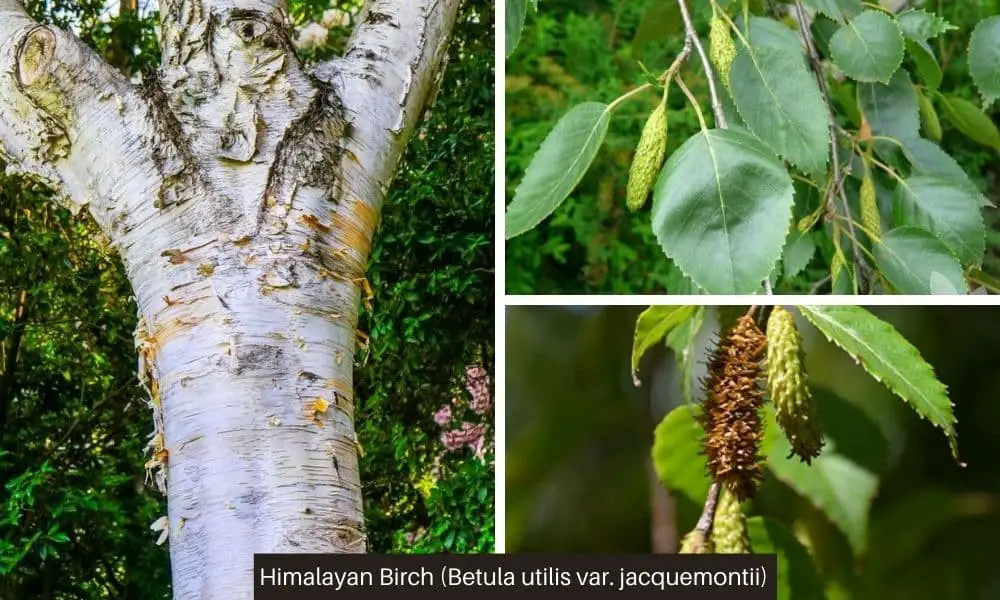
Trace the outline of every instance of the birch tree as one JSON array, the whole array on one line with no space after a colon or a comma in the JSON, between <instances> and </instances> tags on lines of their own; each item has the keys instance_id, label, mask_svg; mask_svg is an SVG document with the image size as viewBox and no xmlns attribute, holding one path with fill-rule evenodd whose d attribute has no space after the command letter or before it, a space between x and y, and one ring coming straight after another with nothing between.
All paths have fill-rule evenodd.
<instances>
[{"instance_id":1,"label":"birch tree","mask_svg":"<svg viewBox=\"0 0 1000 600\"><path fill-rule=\"evenodd\" d=\"M160 0L162 67L134 85L70 33L35 23L18 0L0 0L0 157L10 169L44 182L74 211L87 210L121 255L140 310L136 341L140 379L148 389L156 427L150 443L150 475L168 496L168 514L162 524L170 546L175 598L251 598L253 552L363 552L366 546L353 419L352 370L358 308L364 286L364 269L383 200L407 140L433 94L460 0L369 0L342 57L305 69L292 50L286 0Z\"/></svg>"}]
</instances>

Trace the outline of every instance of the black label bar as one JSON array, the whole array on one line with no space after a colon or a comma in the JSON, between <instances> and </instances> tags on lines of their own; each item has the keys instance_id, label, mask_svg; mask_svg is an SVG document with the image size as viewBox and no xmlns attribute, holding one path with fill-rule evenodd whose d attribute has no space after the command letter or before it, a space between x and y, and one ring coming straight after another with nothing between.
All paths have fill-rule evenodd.
<instances>
[{"instance_id":1,"label":"black label bar","mask_svg":"<svg viewBox=\"0 0 1000 600\"><path fill-rule=\"evenodd\" d=\"M580 555L285 555L254 555L255 600L369 599L413 600L415 593L433 594L436 600L489 600L495 598L576 598L636 600L668 598L682 600L776 600L777 559L775 555L626 555L614 556Z\"/></svg>"}]
</instances>

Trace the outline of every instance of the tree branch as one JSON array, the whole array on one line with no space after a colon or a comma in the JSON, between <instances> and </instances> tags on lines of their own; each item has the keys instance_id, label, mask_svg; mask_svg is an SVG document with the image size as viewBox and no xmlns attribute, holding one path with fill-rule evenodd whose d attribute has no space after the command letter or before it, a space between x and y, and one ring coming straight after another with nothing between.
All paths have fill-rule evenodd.
<instances>
[{"instance_id":1,"label":"tree branch","mask_svg":"<svg viewBox=\"0 0 1000 600\"><path fill-rule=\"evenodd\" d=\"M347 112L354 116L350 151L357 157L362 172L354 174L367 179L379 191L373 197L382 198L405 146L432 95L446 56L450 34L462 0L369 0L347 45L344 57L318 65L313 73L319 78L343 89Z\"/></svg>"},{"instance_id":2,"label":"tree branch","mask_svg":"<svg viewBox=\"0 0 1000 600\"><path fill-rule=\"evenodd\" d=\"M28 16L19 0L0 0L0 156L11 163L12 169L40 178L54 188L62 200L76 210L92 204L97 221L108 231L115 214L108 214L126 200L149 196L149 191L135 175L153 170L152 148L144 136L149 130L146 103L127 79L70 33L38 24Z\"/></svg>"},{"instance_id":3,"label":"tree branch","mask_svg":"<svg viewBox=\"0 0 1000 600\"><path fill-rule=\"evenodd\" d=\"M708 540L711 534L716 510L721 490L720 482L716 481L712 483L705 502L702 513L696 525L696 529L701 535L703 540Z\"/></svg>"},{"instance_id":4,"label":"tree branch","mask_svg":"<svg viewBox=\"0 0 1000 600\"><path fill-rule=\"evenodd\" d=\"M716 125L720 129L728 128L727 120L723 111L714 76L714 71L694 26L686 0L677 0L683 18L687 39L693 43L699 55L708 80L712 109Z\"/></svg>"},{"instance_id":5,"label":"tree branch","mask_svg":"<svg viewBox=\"0 0 1000 600\"><path fill-rule=\"evenodd\" d=\"M807 26L805 10L800 0L795 1L796 18L807 49L811 66L820 88L827 109L831 143L830 153L833 172L833 181L824 201L833 207L835 197L839 198L842 202L851 238L851 242L855 263L866 275L869 271L865 261L858 246L858 240L853 223L850 206L843 188L843 181L838 151L838 145L837 141L840 129L836 121L835 114L831 104L829 88L822 67L820 58L814 44L811 33Z\"/></svg>"}]
</instances>

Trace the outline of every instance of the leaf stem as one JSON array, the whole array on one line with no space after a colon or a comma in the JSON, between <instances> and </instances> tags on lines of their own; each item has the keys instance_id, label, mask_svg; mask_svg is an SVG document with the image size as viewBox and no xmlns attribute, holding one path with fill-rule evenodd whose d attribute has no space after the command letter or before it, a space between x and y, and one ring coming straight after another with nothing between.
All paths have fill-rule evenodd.
<instances>
[{"instance_id":1,"label":"leaf stem","mask_svg":"<svg viewBox=\"0 0 1000 600\"><path fill-rule=\"evenodd\" d=\"M695 110L702 132L706 132L708 128L704 116L697 99L686 85L679 74L674 77L678 85L678 86L687 98L689 102Z\"/></svg>"},{"instance_id":2,"label":"leaf stem","mask_svg":"<svg viewBox=\"0 0 1000 600\"><path fill-rule=\"evenodd\" d=\"M614 110L622 103L634 96L654 86L650 83L646 83L620 96L608 105L606 110L610 112Z\"/></svg>"},{"instance_id":3,"label":"leaf stem","mask_svg":"<svg viewBox=\"0 0 1000 600\"><path fill-rule=\"evenodd\" d=\"M677 0L684 21L686 34L686 41L693 44L698 53L707 77L715 123L718 128L723 129L729 128L723 111L715 80L713 68L695 29L686 0Z\"/></svg>"}]
</instances>

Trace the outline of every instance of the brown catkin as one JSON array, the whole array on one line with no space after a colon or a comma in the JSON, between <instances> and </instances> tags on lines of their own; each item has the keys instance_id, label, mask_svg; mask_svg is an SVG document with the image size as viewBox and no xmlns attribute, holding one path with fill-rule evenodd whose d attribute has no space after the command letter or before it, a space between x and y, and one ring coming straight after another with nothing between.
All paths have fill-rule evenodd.
<instances>
[{"instance_id":1,"label":"brown catkin","mask_svg":"<svg viewBox=\"0 0 1000 600\"><path fill-rule=\"evenodd\" d=\"M643 129L631 167L628 181L626 205L633 212L639 210L644 204L651 191L663 162L666 151L668 125L665 100L661 102L649 117Z\"/></svg>"},{"instance_id":2,"label":"brown catkin","mask_svg":"<svg viewBox=\"0 0 1000 600\"><path fill-rule=\"evenodd\" d=\"M727 489L722 489L714 518L711 542L715 553L722 554L747 554L752 553L745 517L742 511L739 500Z\"/></svg>"},{"instance_id":3,"label":"brown catkin","mask_svg":"<svg viewBox=\"0 0 1000 600\"><path fill-rule=\"evenodd\" d=\"M801 337L791 313L778 305L773 310L768 320L766 332L768 341L767 360L768 391L775 408L776 418L791 446L791 454L796 455L804 462L808 464L819 455L824 444L822 426L817 407L808 385Z\"/></svg>"},{"instance_id":4,"label":"brown catkin","mask_svg":"<svg viewBox=\"0 0 1000 600\"><path fill-rule=\"evenodd\" d=\"M679 553L684 554L708 554L713 553L712 543L711 539L706 539L703 533L696 529L688 533L682 540Z\"/></svg>"},{"instance_id":5,"label":"brown catkin","mask_svg":"<svg viewBox=\"0 0 1000 600\"><path fill-rule=\"evenodd\" d=\"M713 16L710 22L710 60L718 73L719 79L729 89L729 75L732 63L737 53L735 43L731 35L728 24L713 11Z\"/></svg>"},{"instance_id":6,"label":"brown catkin","mask_svg":"<svg viewBox=\"0 0 1000 600\"><path fill-rule=\"evenodd\" d=\"M861 220L864 227L874 239L878 239L881 235L881 225L876 193L873 181L870 174L866 174L863 179L860 191Z\"/></svg>"},{"instance_id":7,"label":"brown catkin","mask_svg":"<svg viewBox=\"0 0 1000 600\"><path fill-rule=\"evenodd\" d=\"M759 455L762 432L759 410L763 402L763 391L758 383L760 364L768 342L749 315L743 315L720 342L708 367L708 375L704 381L706 394L701 419L705 432L703 449L712 478L725 486L740 500L753 497L763 478L762 465L763 457Z\"/></svg>"}]
</instances>

